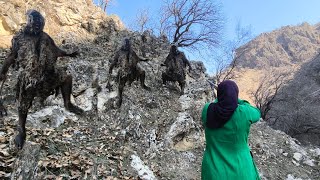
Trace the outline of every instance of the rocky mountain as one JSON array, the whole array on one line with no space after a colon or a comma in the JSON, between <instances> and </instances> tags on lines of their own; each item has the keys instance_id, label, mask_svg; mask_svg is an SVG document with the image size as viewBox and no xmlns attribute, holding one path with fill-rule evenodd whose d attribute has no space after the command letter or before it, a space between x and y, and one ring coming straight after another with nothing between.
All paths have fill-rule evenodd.
<instances>
[{"instance_id":1,"label":"rocky mountain","mask_svg":"<svg viewBox=\"0 0 320 180\"><path fill-rule=\"evenodd\" d=\"M80 24L74 26L83 28L84 35L77 36L76 29L67 29L66 25L59 25L62 31L51 34L57 42L64 40L64 44L57 43L62 48L67 50L78 49L80 55L75 58L61 58L58 65L65 67L74 78L73 97L72 101L86 111L85 116L78 116L64 110L61 95L57 97L51 96L47 99L43 108L36 99L27 120L27 141L23 150L17 152L12 143L17 118L16 105L14 99L14 88L17 72L11 69L8 78L4 85L2 94L5 104L8 108L8 115L0 120L0 177L4 179L189 179L200 179L200 174L202 157L205 146L203 129L200 118L201 109L205 102L212 101L212 90L207 82L208 76L205 72L205 68L201 62L192 62L193 71L187 75L187 85L183 96L179 95L179 85L172 83L162 86L161 77L162 68L160 65L168 54L169 44L166 40L149 34L146 41L142 41L140 34L126 30L117 25L114 20L99 22L93 32ZM273 130L262 120L251 128L250 145L262 179L320 179L320 149L310 145L305 147L301 146L299 142L280 131ZM137 82L125 87L122 108L114 108L117 100L117 84L116 69L110 78L108 74L109 62L125 37L129 37L133 41L135 51L141 56L147 57L151 61L139 63L146 71L146 84L151 87L151 91L143 90ZM52 1L51 9L63 9L76 1ZM82 17L90 11L79 7L78 15ZM0 51L0 61L4 60L8 48ZM106 88L107 80L111 80L112 89ZM24 2L27 6L39 1ZM91 7L89 2L80 5ZM53 19L54 13L45 19ZM10 5L17 1L9 1ZM14 7L17 12L20 7ZM107 15L102 19L108 19ZM46 26L51 25L47 21Z\"/></svg>"},{"instance_id":2,"label":"rocky mountain","mask_svg":"<svg viewBox=\"0 0 320 180\"><path fill-rule=\"evenodd\" d=\"M317 56L319 52L320 33L319 24L315 25L311 25L307 23L302 23L301 25L293 26L286 26L270 32L263 33L238 49L237 53L241 55L237 61L239 65L235 73L237 77L236 80L241 90L240 93L241 97L250 101L253 102L251 93L257 89L259 82L264 81L267 76L274 76L274 72L284 72L288 75L287 80L289 81L293 77L295 72L300 69L301 65L309 61Z\"/></svg>"},{"instance_id":3,"label":"rocky mountain","mask_svg":"<svg viewBox=\"0 0 320 180\"><path fill-rule=\"evenodd\" d=\"M239 63L241 67L238 72L239 76L237 80L242 91L242 95L253 102L252 96L250 94L256 90L259 83L274 78L277 74L286 73L285 82L279 93L279 97L275 101L267 118L270 119L269 124L273 127L282 130L290 135L299 139L302 143L306 144L310 143L320 145L319 138L319 110L318 112L319 103L317 103L319 84L319 58L320 46L319 41L320 33L319 25L309 25L307 22L297 26L287 26L271 32L262 34L245 45L246 49L244 54L240 59Z\"/></svg>"},{"instance_id":4,"label":"rocky mountain","mask_svg":"<svg viewBox=\"0 0 320 180\"><path fill-rule=\"evenodd\" d=\"M263 69L267 69L271 67L275 67L288 66L305 62L311 59L318 54L319 50L320 38L320 29L318 25L313 26L307 23L302 24L297 26L286 26L268 33L263 33L245 45L247 49L246 50L243 56L240 57L239 63L241 67L246 68Z\"/></svg>"}]
</instances>

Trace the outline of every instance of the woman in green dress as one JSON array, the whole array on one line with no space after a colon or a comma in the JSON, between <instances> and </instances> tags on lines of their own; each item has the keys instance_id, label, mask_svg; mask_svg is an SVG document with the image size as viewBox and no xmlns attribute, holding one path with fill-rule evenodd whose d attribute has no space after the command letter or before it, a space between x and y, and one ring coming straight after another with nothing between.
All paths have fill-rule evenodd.
<instances>
[{"instance_id":1,"label":"woman in green dress","mask_svg":"<svg viewBox=\"0 0 320 180\"><path fill-rule=\"evenodd\" d=\"M214 102L205 104L202 113L202 119L205 129L206 148L203 156L201 176L202 180L255 180L260 179L256 166L250 153L250 149L248 145L248 137L251 124L257 122L260 118L260 110L250 105L247 101L238 99L239 90L235 82L227 80L220 83L217 90L217 100Z\"/></svg>"}]
</instances>

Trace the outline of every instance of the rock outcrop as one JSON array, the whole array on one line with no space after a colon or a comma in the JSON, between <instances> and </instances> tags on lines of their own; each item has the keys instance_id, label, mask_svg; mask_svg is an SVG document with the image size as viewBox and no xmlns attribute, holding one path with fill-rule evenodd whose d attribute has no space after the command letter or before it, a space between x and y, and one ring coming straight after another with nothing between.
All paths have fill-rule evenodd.
<instances>
[{"instance_id":1,"label":"rock outcrop","mask_svg":"<svg viewBox=\"0 0 320 180\"><path fill-rule=\"evenodd\" d=\"M75 36L82 39L91 33L97 33L100 27L108 26L118 31L124 29L125 27L117 16L108 16L98 7L94 5L92 0L77 0L73 1L53 0L48 1L36 0L31 1L27 0L0 0L1 9L0 10L0 42L1 40L0 48L3 47L8 48L10 45L12 35L19 30L26 21L26 12L30 9L35 9L42 13L46 20L45 30L49 35L63 38L66 36Z\"/></svg>"}]
</instances>

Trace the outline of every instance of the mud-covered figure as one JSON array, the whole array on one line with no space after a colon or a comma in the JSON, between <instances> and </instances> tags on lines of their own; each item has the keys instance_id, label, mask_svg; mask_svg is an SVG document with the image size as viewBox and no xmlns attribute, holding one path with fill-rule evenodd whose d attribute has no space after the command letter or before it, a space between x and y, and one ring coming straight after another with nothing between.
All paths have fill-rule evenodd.
<instances>
[{"instance_id":1,"label":"mud-covered figure","mask_svg":"<svg viewBox=\"0 0 320 180\"><path fill-rule=\"evenodd\" d=\"M139 57L131 47L131 43L129 39L125 39L124 43L120 49L116 52L114 59L110 66L109 71L109 78L112 73L113 68L116 66L120 67L117 75L119 100L117 104L119 108L120 107L122 103L122 95L124 87L127 81L131 85L133 81L138 80L140 79L140 83L143 88L147 90L151 90L150 89L149 87L145 85L145 72L142 67L138 64L138 62L143 61L148 61L148 59L144 59Z\"/></svg>"},{"instance_id":2,"label":"mud-covered figure","mask_svg":"<svg viewBox=\"0 0 320 180\"><path fill-rule=\"evenodd\" d=\"M179 51L175 45L172 45L169 53L165 61L162 65L162 66L166 66L166 71L162 73L162 80L164 85L168 81L174 81L172 82L178 81L179 84L181 89L180 95L184 95L184 89L186 82L185 83L186 75L186 67L189 66L189 73L192 69L190 63L187 59L184 53Z\"/></svg>"},{"instance_id":3,"label":"mud-covered figure","mask_svg":"<svg viewBox=\"0 0 320 180\"><path fill-rule=\"evenodd\" d=\"M17 83L16 86L16 97L18 104L18 113L19 119L18 134L15 138L15 143L17 147L21 149L25 143L26 133L25 125L28 111L32 104L34 97L38 97L44 99L60 90L64 101L64 105L66 109L77 114L82 114L83 110L71 103L70 98L72 90L72 76L67 74L62 68L57 68L56 65L57 58L65 56L74 57L78 55L78 52L68 53L62 50L56 46L52 38L47 33L43 32L45 21L42 15L38 11L32 10L27 11L27 24L13 37L11 51L4 62L0 74L0 80L4 80L7 72L11 65L15 68L19 70Z\"/></svg>"}]
</instances>

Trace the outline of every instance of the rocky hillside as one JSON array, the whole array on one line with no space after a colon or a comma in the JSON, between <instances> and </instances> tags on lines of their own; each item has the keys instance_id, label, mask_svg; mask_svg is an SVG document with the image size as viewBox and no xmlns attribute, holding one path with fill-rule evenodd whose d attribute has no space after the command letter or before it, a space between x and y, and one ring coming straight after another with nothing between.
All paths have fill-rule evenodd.
<instances>
[{"instance_id":1,"label":"rocky hillside","mask_svg":"<svg viewBox=\"0 0 320 180\"><path fill-rule=\"evenodd\" d=\"M199 62L192 62L193 71L187 75L187 85L184 96L179 96L179 85L172 83L163 86L161 82L161 74L163 70L160 65L164 60L169 50L169 43L162 39L148 34L146 42L142 42L141 35L118 28L113 28L112 22L106 22L104 26L96 26L98 34L87 32L88 36L84 36L80 42L77 37L64 32L65 43L60 47L67 50L78 49L81 54L75 58L64 58L59 61L59 66L63 66L74 76L73 102L86 110L85 116L78 116L64 110L61 95L56 98L52 96L47 99L43 108L36 99L27 120L27 141L23 151L16 151L12 143L17 118L16 105L14 101L14 86L17 73L11 69L8 79L4 85L3 98L8 109L8 116L0 119L0 178L5 179L175 179L200 179L200 173L202 157L205 146L203 129L200 119L201 108L205 102L212 101L212 95L203 64ZM268 126L262 121L252 126L250 138L250 144L262 179L320 179L320 149L312 146L303 147L295 140L280 131L275 131ZM139 56L145 56L152 60L139 63L146 71L146 84L151 87L151 91L147 91L141 88L138 82L125 87L122 108L115 108L117 97L116 69L110 78L107 74L112 57L125 36L130 37ZM7 49L1 49L0 60L4 59ZM106 89L106 83L111 79L112 89ZM60 33L53 36L56 41L60 40Z\"/></svg>"},{"instance_id":2,"label":"rocky hillside","mask_svg":"<svg viewBox=\"0 0 320 180\"><path fill-rule=\"evenodd\" d=\"M318 56L312 60L308 62L303 64L299 70L295 72L295 74L291 81L287 83L287 85L282 88L272 107L272 108L268 117L273 127L280 129L292 136L298 139L305 144L311 143L320 146L320 121L319 119L320 113L319 109L320 105L319 101L320 95L320 62L320 56Z\"/></svg>"},{"instance_id":3,"label":"rocky hillside","mask_svg":"<svg viewBox=\"0 0 320 180\"><path fill-rule=\"evenodd\" d=\"M85 38L89 38L90 33L95 33L102 27L107 26L111 26L117 30L124 29L124 26L118 17L114 16L109 17L99 8L92 3L92 0L76 0L72 1L56 0L45 1L39 0L0 0L1 9L0 10L0 48L3 47L8 48L10 45L12 34L18 31L25 22L25 13L30 9L35 9L42 13L46 20L45 31L52 36L57 36L56 38L60 40L68 36L75 36L80 39Z\"/></svg>"}]
</instances>

